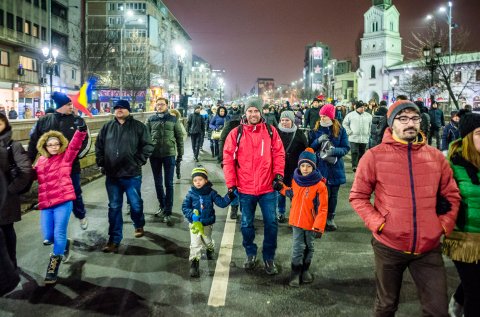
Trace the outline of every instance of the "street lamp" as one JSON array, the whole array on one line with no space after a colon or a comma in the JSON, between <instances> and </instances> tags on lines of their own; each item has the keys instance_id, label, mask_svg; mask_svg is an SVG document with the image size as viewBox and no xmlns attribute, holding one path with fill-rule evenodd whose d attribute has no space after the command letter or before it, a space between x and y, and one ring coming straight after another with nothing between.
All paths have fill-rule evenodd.
<instances>
[{"instance_id":1,"label":"street lamp","mask_svg":"<svg viewBox=\"0 0 480 317\"><path fill-rule=\"evenodd\" d=\"M46 73L49 74L50 84L50 103L52 107L53 105L52 95L53 93L53 75L55 67L57 63L57 59L59 52L55 47L51 50L47 47L43 47L42 52L43 56L46 58L45 62L47 66L46 69Z\"/></svg>"},{"instance_id":2,"label":"street lamp","mask_svg":"<svg viewBox=\"0 0 480 317\"><path fill-rule=\"evenodd\" d=\"M218 79L219 87L219 99L221 102L223 95L225 83L223 79L224 78L220 78Z\"/></svg>"},{"instance_id":3,"label":"street lamp","mask_svg":"<svg viewBox=\"0 0 480 317\"><path fill-rule=\"evenodd\" d=\"M178 66L179 70L179 99L181 108L183 105L184 109L184 113L186 114L187 112L187 108L186 101L185 103L182 96L183 78L183 66L184 60L186 53L185 49L179 45L175 45L175 51L177 55Z\"/></svg>"},{"instance_id":4,"label":"street lamp","mask_svg":"<svg viewBox=\"0 0 480 317\"><path fill-rule=\"evenodd\" d=\"M392 101L394 101L395 97L395 87L397 83L397 79L395 78L393 78L390 80L390 84L392 88Z\"/></svg>"},{"instance_id":5,"label":"street lamp","mask_svg":"<svg viewBox=\"0 0 480 317\"><path fill-rule=\"evenodd\" d=\"M435 98L433 89L434 85L434 75L435 71L438 66L440 61L439 59L441 55L441 45L438 43L436 43L433 48L433 54L431 54L431 48L427 46L423 48L423 54L425 58L425 62L427 67L430 71L430 92L431 104L433 104L435 100L434 101Z\"/></svg>"}]
</instances>

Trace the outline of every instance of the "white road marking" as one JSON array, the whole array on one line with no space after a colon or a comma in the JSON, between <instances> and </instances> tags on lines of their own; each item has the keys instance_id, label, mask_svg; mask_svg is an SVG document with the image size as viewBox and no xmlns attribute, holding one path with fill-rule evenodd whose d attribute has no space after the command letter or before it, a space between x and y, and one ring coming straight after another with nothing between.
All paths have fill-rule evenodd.
<instances>
[{"instance_id":1,"label":"white road marking","mask_svg":"<svg viewBox=\"0 0 480 317\"><path fill-rule=\"evenodd\" d=\"M230 219L231 206L229 207L221 243L211 288L208 303L209 306L218 307L225 306L225 302L227 291L229 276L233 245L236 227L236 219Z\"/></svg>"}]
</instances>

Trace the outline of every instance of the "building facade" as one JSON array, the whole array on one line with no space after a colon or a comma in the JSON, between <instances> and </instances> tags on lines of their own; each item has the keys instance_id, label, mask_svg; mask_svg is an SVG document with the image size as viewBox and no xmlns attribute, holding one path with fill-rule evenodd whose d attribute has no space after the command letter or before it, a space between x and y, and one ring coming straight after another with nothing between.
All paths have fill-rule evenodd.
<instances>
[{"instance_id":1,"label":"building facade","mask_svg":"<svg viewBox=\"0 0 480 317\"><path fill-rule=\"evenodd\" d=\"M316 43L310 44L305 47L305 54L303 74L304 81L304 89L312 91L318 91L322 93L326 93L328 88L325 84L325 79L328 73L326 69L329 63L330 59L330 50L329 46L318 41Z\"/></svg>"}]
</instances>

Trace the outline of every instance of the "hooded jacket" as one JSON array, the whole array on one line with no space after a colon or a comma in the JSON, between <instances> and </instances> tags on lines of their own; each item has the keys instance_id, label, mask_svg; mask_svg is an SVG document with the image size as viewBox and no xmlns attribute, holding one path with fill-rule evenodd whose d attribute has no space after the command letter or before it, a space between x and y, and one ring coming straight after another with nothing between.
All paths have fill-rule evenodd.
<instances>
[{"instance_id":1,"label":"hooded jacket","mask_svg":"<svg viewBox=\"0 0 480 317\"><path fill-rule=\"evenodd\" d=\"M381 144L367 151L359 162L349 199L353 208L359 215L378 241L391 248L412 254L429 252L439 246L442 234L449 235L454 228L460 202L459 190L453 178L453 173L442 153L433 147L426 145L423 136L419 133L419 140L415 143L404 143L393 139L391 128L387 128ZM436 215L437 194L447 199L451 205L451 209L443 215ZM369 199L374 191L375 195L373 206Z\"/></svg>"},{"instance_id":2,"label":"hooded jacket","mask_svg":"<svg viewBox=\"0 0 480 317\"><path fill-rule=\"evenodd\" d=\"M182 133L182 137L184 142L186 141L188 134L186 129L184 125L181 121L181 116L180 112L176 109L170 109L169 111L171 115L175 116L177 120L178 121L180 122L180 126Z\"/></svg>"},{"instance_id":3,"label":"hooded jacket","mask_svg":"<svg viewBox=\"0 0 480 317\"><path fill-rule=\"evenodd\" d=\"M224 144L223 157L223 167L227 188L237 186L239 193L257 196L268 193L273 192L273 181L276 174L283 176L285 163L285 153L282 142L276 129L272 127L272 139L270 136L263 118L260 123L254 125L248 124L246 119L241 120L242 129L242 133L237 152L237 143L238 127L232 130L228 135Z\"/></svg>"},{"instance_id":4,"label":"hooded jacket","mask_svg":"<svg viewBox=\"0 0 480 317\"><path fill-rule=\"evenodd\" d=\"M87 135L87 132L76 131L70 143L62 133L58 131L52 130L43 134L40 138L37 145L37 150L41 154L34 167L37 174L38 182L38 189L39 209L46 209L68 201L76 200L76 196L70 175L74 161L82 147L82 143ZM52 156L46 150L45 145L49 137L55 137L59 139L61 144L58 154Z\"/></svg>"},{"instance_id":5,"label":"hooded jacket","mask_svg":"<svg viewBox=\"0 0 480 317\"><path fill-rule=\"evenodd\" d=\"M8 196L2 209L0 207L0 225L4 225L19 221L21 220L21 205L18 193L20 191L32 181L34 172L32 168L32 164L21 143L14 140L11 145L13 158L17 167L20 171L19 176L13 179L9 179L9 165L10 165L7 148L11 140L12 134L11 128L6 128L9 130L5 130L0 135L0 169L7 178L7 190Z\"/></svg>"},{"instance_id":6,"label":"hooded jacket","mask_svg":"<svg viewBox=\"0 0 480 317\"><path fill-rule=\"evenodd\" d=\"M226 207L231 203L227 193L223 198L212 188L212 182L206 182L208 183L198 190L193 185L187 194L182 204L182 211L186 219L192 224L193 209L197 209L199 211L201 219L200 218L201 223L205 226L214 224L216 219L214 207L214 204L222 208Z\"/></svg>"},{"instance_id":7,"label":"hooded jacket","mask_svg":"<svg viewBox=\"0 0 480 317\"><path fill-rule=\"evenodd\" d=\"M372 122L372 115L366 111L360 114L356 111L352 111L346 115L342 123L342 124L345 129L348 136L348 141L355 143L362 143L367 144L369 141Z\"/></svg>"},{"instance_id":8,"label":"hooded jacket","mask_svg":"<svg viewBox=\"0 0 480 317\"><path fill-rule=\"evenodd\" d=\"M324 178L318 170L315 170L310 174L304 177L297 168L294 173L291 189L285 186L279 193L292 199L289 220L290 225L306 230L324 232L328 210L328 193Z\"/></svg>"},{"instance_id":9,"label":"hooded jacket","mask_svg":"<svg viewBox=\"0 0 480 317\"><path fill-rule=\"evenodd\" d=\"M216 116L213 116L209 123L209 128L212 130L219 130L223 129L224 126L227 120L228 121L229 120L229 116L227 114L227 109L223 106L219 106L215 115ZM220 114L220 110L222 109L224 110L224 114L222 117Z\"/></svg>"}]
</instances>

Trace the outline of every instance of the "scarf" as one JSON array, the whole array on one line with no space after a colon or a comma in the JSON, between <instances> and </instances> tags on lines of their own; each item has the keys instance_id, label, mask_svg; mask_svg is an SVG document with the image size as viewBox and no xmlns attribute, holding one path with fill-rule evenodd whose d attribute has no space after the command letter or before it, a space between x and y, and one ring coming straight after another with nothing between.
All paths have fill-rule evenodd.
<instances>
[{"instance_id":1,"label":"scarf","mask_svg":"<svg viewBox=\"0 0 480 317\"><path fill-rule=\"evenodd\" d=\"M213 189L212 188L213 184L209 181L207 181L207 183L202 187L198 189L193 186L192 185L191 190L195 193L199 195L206 195L210 194Z\"/></svg>"},{"instance_id":2,"label":"scarf","mask_svg":"<svg viewBox=\"0 0 480 317\"><path fill-rule=\"evenodd\" d=\"M318 169L313 170L309 175L305 176L303 176L298 168L297 167L294 172L293 178L299 186L303 187L307 187L312 186L318 183L322 180L323 176L322 175Z\"/></svg>"},{"instance_id":3,"label":"scarf","mask_svg":"<svg viewBox=\"0 0 480 317\"><path fill-rule=\"evenodd\" d=\"M297 127L294 123L292 127L293 128L285 128L280 125L278 127L279 130L285 133L295 133L297 131Z\"/></svg>"}]
</instances>

